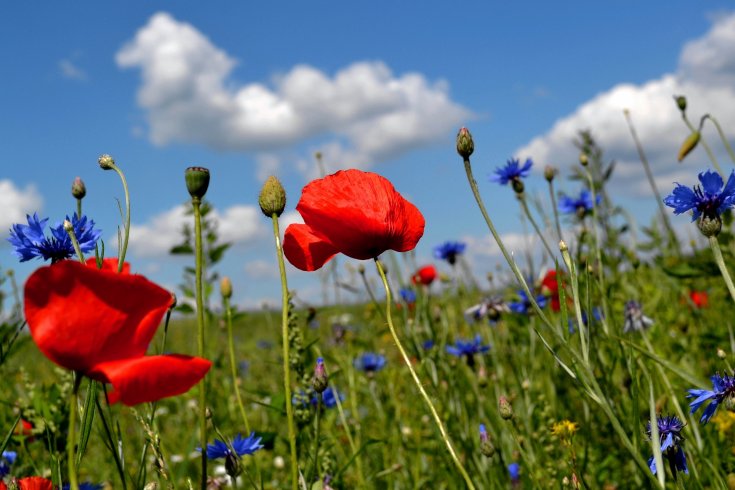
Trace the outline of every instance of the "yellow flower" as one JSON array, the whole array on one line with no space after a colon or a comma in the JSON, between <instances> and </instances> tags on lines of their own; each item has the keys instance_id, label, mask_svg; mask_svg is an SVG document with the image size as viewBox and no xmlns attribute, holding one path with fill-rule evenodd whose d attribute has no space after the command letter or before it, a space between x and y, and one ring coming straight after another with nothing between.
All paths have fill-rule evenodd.
<instances>
[{"instance_id":1,"label":"yellow flower","mask_svg":"<svg viewBox=\"0 0 735 490\"><path fill-rule=\"evenodd\" d=\"M712 418L712 422L716 425L718 432L723 435L731 430L735 424L735 413L729 411L719 410L716 415Z\"/></svg>"},{"instance_id":2,"label":"yellow flower","mask_svg":"<svg viewBox=\"0 0 735 490\"><path fill-rule=\"evenodd\" d=\"M553 435L559 438L562 442L566 444L570 444L572 438L576 432L578 428L578 424L565 419L552 425L551 431Z\"/></svg>"}]
</instances>

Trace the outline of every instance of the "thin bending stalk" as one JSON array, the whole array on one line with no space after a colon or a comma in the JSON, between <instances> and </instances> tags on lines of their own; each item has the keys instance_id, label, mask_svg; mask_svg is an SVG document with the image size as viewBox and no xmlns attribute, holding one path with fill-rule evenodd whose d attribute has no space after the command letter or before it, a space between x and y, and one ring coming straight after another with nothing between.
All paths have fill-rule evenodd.
<instances>
[{"instance_id":1,"label":"thin bending stalk","mask_svg":"<svg viewBox=\"0 0 735 490\"><path fill-rule=\"evenodd\" d=\"M706 118L711 120L714 124L725 147L731 160L735 163L735 153L724 133L718 121L711 115L708 114L703 117L704 120Z\"/></svg>"},{"instance_id":2,"label":"thin bending stalk","mask_svg":"<svg viewBox=\"0 0 735 490\"><path fill-rule=\"evenodd\" d=\"M232 314L229 297L223 297L227 329L229 349L229 353L231 372L233 383L233 387L241 416L247 433L250 434L251 432L247 415L244 408L238 385L238 378L236 366L232 325Z\"/></svg>"},{"instance_id":3,"label":"thin bending stalk","mask_svg":"<svg viewBox=\"0 0 735 490\"><path fill-rule=\"evenodd\" d=\"M703 136L700 136L699 144L701 144L705 150L709 158L720 175L724 178L725 175L716 158L714 154L705 140ZM692 132L698 131L691 123L684 112L682 112L682 118L687 126L690 130Z\"/></svg>"},{"instance_id":4,"label":"thin bending stalk","mask_svg":"<svg viewBox=\"0 0 735 490\"><path fill-rule=\"evenodd\" d=\"M637 133L630 117L630 113L626 110L624 114L642 164L651 188L656 199L661 217L666 228L670 236L670 240L679 253L679 244L663 204L663 199L656 185L649 163L639 139Z\"/></svg>"},{"instance_id":5,"label":"thin bending stalk","mask_svg":"<svg viewBox=\"0 0 735 490\"><path fill-rule=\"evenodd\" d=\"M467 472L460 461L451 443L441 420L431 400L426 392L420 379L414 369L409 358L398 337L391 318L391 303L392 301L390 288L388 284L387 278L380 262L376 258L375 262L386 292L386 316L389 329L396 344L409 370L416 385L429 408L442 437L451 456L455 464L465 481L469 489L474 490L475 488Z\"/></svg>"},{"instance_id":6,"label":"thin bending stalk","mask_svg":"<svg viewBox=\"0 0 735 490\"><path fill-rule=\"evenodd\" d=\"M556 229L557 230L558 238L561 242L563 239L562 230L561 228L556 199L554 194L553 181L551 180L548 182L549 186L550 199L551 199L554 216Z\"/></svg>"},{"instance_id":7,"label":"thin bending stalk","mask_svg":"<svg viewBox=\"0 0 735 490\"><path fill-rule=\"evenodd\" d=\"M538 225L532 216L529 209L527 205L526 199L524 194L519 194L518 197L524 212L528 218L537 234L540 238L548 254L549 254L550 260L554 261L554 253L545 238Z\"/></svg>"},{"instance_id":8,"label":"thin bending stalk","mask_svg":"<svg viewBox=\"0 0 735 490\"><path fill-rule=\"evenodd\" d=\"M280 238L280 233L277 214L273 213L271 217L273 222L273 229L280 274L282 294L282 333L283 355L284 385L289 440L291 459L292 490L298 490L298 464L296 448L296 437L293 418L293 412L290 379L288 319L289 300L288 289L285 265Z\"/></svg>"},{"instance_id":9,"label":"thin bending stalk","mask_svg":"<svg viewBox=\"0 0 735 490\"><path fill-rule=\"evenodd\" d=\"M716 236L710 236L709 239L710 245L716 262L719 268L733 301L735 301L735 286L728 271L726 267L718 241Z\"/></svg>"},{"instance_id":10,"label":"thin bending stalk","mask_svg":"<svg viewBox=\"0 0 735 490\"><path fill-rule=\"evenodd\" d=\"M119 167L113 163L110 167L117 172L121 179L124 191L126 208L125 221L124 227L123 242L120 250L118 262L118 273L122 272L124 262L128 245L130 228L131 214L130 207L131 209L129 192L126 179Z\"/></svg>"},{"instance_id":11,"label":"thin bending stalk","mask_svg":"<svg viewBox=\"0 0 735 490\"><path fill-rule=\"evenodd\" d=\"M198 353L199 357L204 357L204 313L202 280L203 270L203 252L200 201L199 198L194 197L192 200L195 222L195 280L198 334L197 338L198 342ZM199 385L199 423L201 447L206 449L207 439L206 410L206 393L204 379ZM206 490L207 484L207 457L206 450L201 450L201 489ZM124 256L124 251L120 258L119 267L121 267Z\"/></svg>"}]
</instances>

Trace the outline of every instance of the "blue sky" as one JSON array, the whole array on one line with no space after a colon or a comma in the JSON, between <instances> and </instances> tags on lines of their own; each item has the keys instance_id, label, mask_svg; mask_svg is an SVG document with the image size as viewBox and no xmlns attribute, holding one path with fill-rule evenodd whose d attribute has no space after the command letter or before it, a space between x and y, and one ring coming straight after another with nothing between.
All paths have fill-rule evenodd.
<instances>
[{"instance_id":1,"label":"blue sky","mask_svg":"<svg viewBox=\"0 0 735 490\"><path fill-rule=\"evenodd\" d=\"M396 2L345 3L321 2L220 2L132 2L116 5L87 1L43 6L19 2L0 6L0 55L6 63L0 93L0 170L0 235L5 239L10 224L35 211L56 221L75 209L69 191L73 178L80 175L89 189L84 210L96 220L110 246L119 222L115 198L123 198L118 178L96 166L97 155L110 152L126 173L132 192L134 229L129 257L134 269L173 289L179 281L184 260L169 258L164 251L178 239L182 205L187 199L182 172L190 164L210 167L213 179L207 196L219 211L222 235L236 243L220 270L232 278L238 303L248 307L279 298L275 261L268 224L257 208L257 195L263 178L272 172L283 180L289 197L286 223L297 219L293 211L303 185L316 174L312 153L321 149L330 170L355 166L383 174L422 210L427 220L426 233L416 252L420 263L431 262L431 248L445 240L464 239L479 276L499 261L471 197L453 142L458 126L467 125L476 139L475 171L497 225L520 254L523 244L513 192L486 182L486 175L511 156L533 157L539 170L549 162L565 170L577 160L571 141L578 129L591 128L610 158L620 162L612 189L642 224L648 224L655 206L646 189L621 110L629 107L664 193L668 193L674 180L690 184L707 164L703 152L695 152L682 167L674 163L675 151L687 133L670 98L682 91L689 96L693 120L711 110L726 128L735 128L735 18L728 2L563 2L464 2L460 8L450 2L424 2L397 7ZM290 269L290 284L307 300L320 299L319 276ZM40 264L17 264L4 240L0 248L0 267L15 268L22 279ZM537 173L528 190L545 198L545 183ZM565 179L560 186L571 194L579 189ZM347 276L346 259L340 259L340 271Z\"/></svg>"}]
</instances>

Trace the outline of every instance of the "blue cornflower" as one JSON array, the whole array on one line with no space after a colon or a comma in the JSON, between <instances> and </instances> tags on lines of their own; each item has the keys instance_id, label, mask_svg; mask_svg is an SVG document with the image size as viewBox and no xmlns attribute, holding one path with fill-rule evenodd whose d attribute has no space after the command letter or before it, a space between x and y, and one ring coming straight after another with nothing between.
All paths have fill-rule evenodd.
<instances>
[{"instance_id":1,"label":"blue cornflower","mask_svg":"<svg viewBox=\"0 0 735 490\"><path fill-rule=\"evenodd\" d=\"M337 395L339 398L339 402L344 401L345 397L344 394L340 393L336 390L329 386L322 394L322 405L328 408L334 408L337 404ZM318 402L317 394L315 393L311 399L311 404L316 406Z\"/></svg>"},{"instance_id":2,"label":"blue cornflower","mask_svg":"<svg viewBox=\"0 0 735 490\"><path fill-rule=\"evenodd\" d=\"M11 465L12 466L17 458L17 453L14 451L3 451L0 457L0 481L5 476L9 474Z\"/></svg>"},{"instance_id":3,"label":"blue cornflower","mask_svg":"<svg viewBox=\"0 0 735 490\"><path fill-rule=\"evenodd\" d=\"M602 320L603 316L602 310L598 307L593 307L592 311L593 319L599 322ZM575 333L576 329L575 330L576 321L569 317L568 324L569 334ZM583 325L588 327L589 323L589 318L587 312L583 310L581 313Z\"/></svg>"},{"instance_id":4,"label":"blue cornflower","mask_svg":"<svg viewBox=\"0 0 735 490\"><path fill-rule=\"evenodd\" d=\"M519 463L515 462L508 464L508 471L512 482L518 482L520 479L520 467Z\"/></svg>"},{"instance_id":5,"label":"blue cornflower","mask_svg":"<svg viewBox=\"0 0 735 490\"><path fill-rule=\"evenodd\" d=\"M231 458L235 455L239 457L247 454L251 454L264 447L261 443L261 437L257 437L254 432L244 439L240 433L229 443L215 439L215 443L207 445L206 451L208 459Z\"/></svg>"},{"instance_id":6,"label":"blue cornflower","mask_svg":"<svg viewBox=\"0 0 735 490\"><path fill-rule=\"evenodd\" d=\"M719 173L708 170L697 175L702 186L696 185L690 189L677 183L672 193L663 200L666 205L673 208L676 215L691 210L693 211L692 222L702 215L706 218L711 219L718 218L722 212L735 204L735 170L731 173L723 189L723 180Z\"/></svg>"},{"instance_id":7,"label":"blue cornflower","mask_svg":"<svg viewBox=\"0 0 735 490\"><path fill-rule=\"evenodd\" d=\"M501 313L505 313L510 311L509 307L502 298L495 297L493 298L486 298L480 303L472 306L465 310L464 313L465 320L469 323L476 322L487 316L489 322L494 323L500 318Z\"/></svg>"},{"instance_id":8,"label":"blue cornflower","mask_svg":"<svg viewBox=\"0 0 735 490\"><path fill-rule=\"evenodd\" d=\"M486 345L482 345L482 338L478 333L472 341L468 341L460 339L456 340L454 346L448 345L446 348L447 353L456 356L466 356L470 358L476 354L488 352L491 346Z\"/></svg>"},{"instance_id":9,"label":"blue cornflower","mask_svg":"<svg viewBox=\"0 0 735 490\"><path fill-rule=\"evenodd\" d=\"M405 303L410 305L416 302L417 297L416 293L413 289L407 288L401 288L400 291L400 297Z\"/></svg>"},{"instance_id":10,"label":"blue cornflower","mask_svg":"<svg viewBox=\"0 0 735 490\"><path fill-rule=\"evenodd\" d=\"M713 390L692 389L688 390L688 398L696 398L690 403L691 413L694 414L707 400L712 400L705 409L700 419L701 423L706 424L715 413L718 406L721 402L732 403L735 399L735 377L727 375L721 375L717 373L710 378L713 384Z\"/></svg>"},{"instance_id":11,"label":"blue cornflower","mask_svg":"<svg viewBox=\"0 0 735 490\"><path fill-rule=\"evenodd\" d=\"M575 198L567 196L560 197L558 205L558 210L563 213L570 214L576 214L581 218L592 212L595 204L593 201L591 192L587 190L582 190L579 197ZM601 200L601 195L596 195L596 203L599 204Z\"/></svg>"},{"instance_id":12,"label":"blue cornflower","mask_svg":"<svg viewBox=\"0 0 735 490\"><path fill-rule=\"evenodd\" d=\"M382 355L370 352L367 352L355 359L354 364L355 368L368 373L379 371L385 366L386 362L385 357Z\"/></svg>"},{"instance_id":13,"label":"blue cornflower","mask_svg":"<svg viewBox=\"0 0 735 490\"><path fill-rule=\"evenodd\" d=\"M499 183L506 186L509 182L520 181L521 177L525 178L530 174L530 170L533 164L532 160L529 157L521 167L519 160L511 158L507 162L505 166L496 168L494 174L490 176L490 181Z\"/></svg>"},{"instance_id":14,"label":"blue cornflower","mask_svg":"<svg viewBox=\"0 0 735 490\"><path fill-rule=\"evenodd\" d=\"M434 255L436 259L447 261L449 264L454 265L458 256L462 254L466 247L466 243L447 241L441 245L434 248Z\"/></svg>"},{"instance_id":15,"label":"blue cornflower","mask_svg":"<svg viewBox=\"0 0 735 490\"><path fill-rule=\"evenodd\" d=\"M422 348L425 350L430 350L434 347L435 343L434 340L430 339L426 340L422 343Z\"/></svg>"},{"instance_id":16,"label":"blue cornflower","mask_svg":"<svg viewBox=\"0 0 735 490\"><path fill-rule=\"evenodd\" d=\"M631 300L626 302L624 310L624 333L628 333L632 331L641 331L653 325L654 321L643 314L641 304L637 301Z\"/></svg>"},{"instance_id":17,"label":"blue cornflower","mask_svg":"<svg viewBox=\"0 0 735 490\"><path fill-rule=\"evenodd\" d=\"M657 422L662 456L667 459L674 478L676 478L677 471L682 471L686 474L688 474L686 459L682 446L684 439L680 433L685 424L676 416L658 416ZM654 456L651 456L648 461L649 467L653 474L657 474L657 470ZM650 440L651 434L651 422L649 421L646 428L646 433Z\"/></svg>"},{"instance_id":18,"label":"blue cornflower","mask_svg":"<svg viewBox=\"0 0 735 490\"><path fill-rule=\"evenodd\" d=\"M72 257L75 253L71 239L63 227L63 223L50 228L51 236L47 237L43 232L49 218L40 219L35 212L33 216L27 215L28 225L20 224L12 225L8 241L13 245L15 255L20 258L21 263L37 257L54 262ZM90 220L85 216L79 217L75 213L70 221L82 252L86 253L94 250L97 241L101 235L101 230L94 229L94 221Z\"/></svg>"},{"instance_id":19,"label":"blue cornflower","mask_svg":"<svg viewBox=\"0 0 735 490\"><path fill-rule=\"evenodd\" d=\"M519 290L518 294L521 300L517 302L512 302L508 305L511 311L516 313L523 314L529 314L532 307L532 304L524 290ZM536 296L536 301L540 308L544 308L547 303L547 298L544 294L540 294Z\"/></svg>"},{"instance_id":20,"label":"blue cornflower","mask_svg":"<svg viewBox=\"0 0 735 490\"><path fill-rule=\"evenodd\" d=\"M101 484L93 484L89 482L83 482L78 485L79 490L100 490L104 488L105 487ZM70 484L67 483L63 485L62 489L65 490L70 490Z\"/></svg>"}]
</instances>

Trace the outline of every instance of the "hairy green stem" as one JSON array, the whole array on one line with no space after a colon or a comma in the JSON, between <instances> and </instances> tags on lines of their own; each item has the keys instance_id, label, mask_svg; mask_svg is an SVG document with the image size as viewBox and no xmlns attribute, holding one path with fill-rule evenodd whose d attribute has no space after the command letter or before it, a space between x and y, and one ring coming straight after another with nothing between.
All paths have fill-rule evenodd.
<instances>
[{"instance_id":1,"label":"hairy green stem","mask_svg":"<svg viewBox=\"0 0 735 490\"><path fill-rule=\"evenodd\" d=\"M238 385L239 378L237 374L232 324L232 314L229 297L223 297L223 301L227 330L229 350L229 356L231 371L233 386L233 390L235 393L238 406L247 433L250 434L251 432L247 415L244 408Z\"/></svg>"},{"instance_id":2,"label":"hairy green stem","mask_svg":"<svg viewBox=\"0 0 735 490\"><path fill-rule=\"evenodd\" d=\"M196 197L192 197L192 203L194 212L195 224L195 281L196 299L198 331L197 340L199 357L204 357L205 343L204 330L205 326L202 277L203 275L203 253L200 199ZM206 403L206 386L203 379L199 385L199 423L201 451L201 489L206 490L207 484L207 455L205 450L207 442ZM121 266L122 262L118 265Z\"/></svg>"},{"instance_id":3,"label":"hairy green stem","mask_svg":"<svg viewBox=\"0 0 735 490\"><path fill-rule=\"evenodd\" d=\"M475 488L467 472L460 461L452 445L441 420L419 377L414 369L408 356L399 339L391 318L391 304L392 300L390 288L385 273L379 260L376 258L375 262L386 292L386 315L388 326L394 341L400 352L404 361L407 366L416 385L420 392L432 415L443 440L456 466L466 483L469 489L474 490Z\"/></svg>"},{"instance_id":4,"label":"hairy green stem","mask_svg":"<svg viewBox=\"0 0 735 490\"><path fill-rule=\"evenodd\" d=\"M554 216L555 224L559 241L563 240L563 236L559 217L557 204L555 195L554 193L553 180L548 181L549 191Z\"/></svg>"},{"instance_id":5,"label":"hairy green stem","mask_svg":"<svg viewBox=\"0 0 735 490\"><path fill-rule=\"evenodd\" d=\"M64 226L71 241L74 249L80 262L83 264L86 263L82 252L77 238L73 229L73 227L69 226L70 227Z\"/></svg>"},{"instance_id":6,"label":"hairy green stem","mask_svg":"<svg viewBox=\"0 0 735 490\"><path fill-rule=\"evenodd\" d=\"M82 199L77 198L76 200L77 202L77 216L80 220L82 216Z\"/></svg>"},{"instance_id":7,"label":"hairy green stem","mask_svg":"<svg viewBox=\"0 0 735 490\"><path fill-rule=\"evenodd\" d=\"M285 265L280 237L280 233L278 219L278 215L274 212L271 217L273 224L273 230L280 275L282 294L282 333L283 355L284 385L287 420L291 460L292 490L298 490L298 464L296 446L296 437L294 425L291 389L291 382L289 358L290 358L289 349L288 315L289 309L289 296Z\"/></svg>"},{"instance_id":8,"label":"hairy green stem","mask_svg":"<svg viewBox=\"0 0 735 490\"><path fill-rule=\"evenodd\" d=\"M125 176L119 167L113 163L111 167L119 176L122 182L124 191L126 208L123 241L120 251L118 261L118 273L122 272L128 245L130 228L131 214L131 210L129 190Z\"/></svg>"},{"instance_id":9,"label":"hairy green stem","mask_svg":"<svg viewBox=\"0 0 735 490\"><path fill-rule=\"evenodd\" d=\"M319 479L318 468L318 454L319 450L320 428L320 423L322 407L322 402L323 398L322 393L317 393L317 402L315 420L315 432L313 450L313 465L311 475L307 484L316 478ZM335 391L335 396L339 396Z\"/></svg>"}]
</instances>

